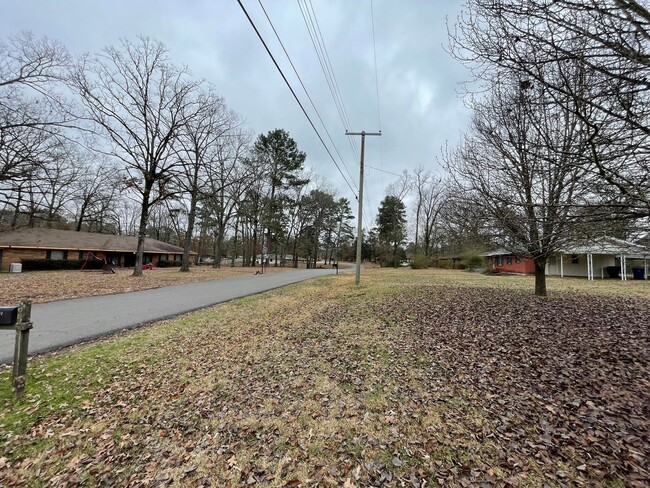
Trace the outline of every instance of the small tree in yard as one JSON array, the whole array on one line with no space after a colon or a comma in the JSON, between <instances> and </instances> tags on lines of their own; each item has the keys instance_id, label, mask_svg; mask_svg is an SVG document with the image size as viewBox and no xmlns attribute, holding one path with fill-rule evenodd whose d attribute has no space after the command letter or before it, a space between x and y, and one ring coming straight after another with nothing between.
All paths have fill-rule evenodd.
<instances>
[{"instance_id":1,"label":"small tree in yard","mask_svg":"<svg viewBox=\"0 0 650 488\"><path fill-rule=\"evenodd\" d=\"M546 295L545 267L548 258L570 236L576 216L576 206L585 200L578 192L586 171L575 163L574 154L579 154L586 146L576 116L561 106L548 102L544 89L504 78L501 85L495 85L486 101L474 104L475 114L469 134L460 148L447 158L447 168L456 179L459 191L467 201L483 210L501 245L514 251L526 250L535 261L535 295Z\"/></svg>"},{"instance_id":2,"label":"small tree in yard","mask_svg":"<svg viewBox=\"0 0 650 488\"><path fill-rule=\"evenodd\" d=\"M392 258L393 266L397 267L398 263L398 252L406 237L406 208L404 204L398 197L389 195L381 202L376 220L379 241L381 245L385 246Z\"/></svg>"}]
</instances>

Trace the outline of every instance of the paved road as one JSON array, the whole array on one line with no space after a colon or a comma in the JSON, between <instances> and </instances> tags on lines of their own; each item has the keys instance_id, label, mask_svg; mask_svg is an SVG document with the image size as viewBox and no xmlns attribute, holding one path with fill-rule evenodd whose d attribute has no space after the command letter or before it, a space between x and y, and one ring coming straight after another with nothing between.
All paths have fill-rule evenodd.
<instances>
[{"instance_id":1,"label":"paved road","mask_svg":"<svg viewBox=\"0 0 650 488\"><path fill-rule=\"evenodd\" d=\"M29 346L30 355L85 341L127 328L131 328L216 304L300 282L312 278L333 274L336 271L315 269L290 271L195 283L120 294L80 298L33 305L32 316L34 327L30 333ZM0 334L0 365L13 361L14 336L15 332L2 330Z\"/></svg>"}]
</instances>

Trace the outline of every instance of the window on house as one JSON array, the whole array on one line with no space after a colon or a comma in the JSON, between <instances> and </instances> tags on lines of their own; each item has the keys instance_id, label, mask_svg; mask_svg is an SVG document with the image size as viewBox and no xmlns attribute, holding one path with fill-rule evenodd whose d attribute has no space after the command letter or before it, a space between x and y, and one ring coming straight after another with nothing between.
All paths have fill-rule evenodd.
<instances>
[{"instance_id":1,"label":"window on house","mask_svg":"<svg viewBox=\"0 0 650 488\"><path fill-rule=\"evenodd\" d=\"M512 256L507 256L506 260L508 265L512 265L513 261L513 260Z\"/></svg>"},{"instance_id":2,"label":"window on house","mask_svg":"<svg viewBox=\"0 0 650 488\"><path fill-rule=\"evenodd\" d=\"M174 261L177 262L181 262L182 260L182 256L181 254L178 254L174 255Z\"/></svg>"},{"instance_id":3,"label":"window on house","mask_svg":"<svg viewBox=\"0 0 650 488\"><path fill-rule=\"evenodd\" d=\"M579 264L579 255L577 255L575 254L571 256L571 263L574 264Z\"/></svg>"},{"instance_id":4,"label":"window on house","mask_svg":"<svg viewBox=\"0 0 650 488\"><path fill-rule=\"evenodd\" d=\"M497 256L496 258L496 262L497 266L502 266L503 264L503 256Z\"/></svg>"},{"instance_id":5,"label":"window on house","mask_svg":"<svg viewBox=\"0 0 650 488\"><path fill-rule=\"evenodd\" d=\"M150 254L144 254L143 257L143 264L151 263L152 261L153 256Z\"/></svg>"},{"instance_id":6,"label":"window on house","mask_svg":"<svg viewBox=\"0 0 650 488\"><path fill-rule=\"evenodd\" d=\"M81 260L85 260L87 259L92 260L96 260L100 259L96 254L91 251L79 251L79 259Z\"/></svg>"},{"instance_id":7,"label":"window on house","mask_svg":"<svg viewBox=\"0 0 650 488\"><path fill-rule=\"evenodd\" d=\"M162 261L167 261L169 258L169 256L165 254L161 254L159 257L159 262Z\"/></svg>"},{"instance_id":8,"label":"window on house","mask_svg":"<svg viewBox=\"0 0 650 488\"><path fill-rule=\"evenodd\" d=\"M47 259L56 260L66 260L67 258L68 251L56 250L51 250L47 251Z\"/></svg>"},{"instance_id":9,"label":"window on house","mask_svg":"<svg viewBox=\"0 0 650 488\"><path fill-rule=\"evenodd\" d=\"M517 263L521 263L521 258L518 256L515 257L515 262Z\"/></svg>"}]
</instances>

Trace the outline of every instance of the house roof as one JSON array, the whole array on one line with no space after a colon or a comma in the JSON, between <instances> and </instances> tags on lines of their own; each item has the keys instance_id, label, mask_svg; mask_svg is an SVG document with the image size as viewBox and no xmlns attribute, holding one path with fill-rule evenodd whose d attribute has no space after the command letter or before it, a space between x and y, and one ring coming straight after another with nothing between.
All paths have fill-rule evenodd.
<instances>
[{"instance_id":1,"label":"house roof","mask_svg":"<svg viewBox=\"0 0 650 488\"><path fill-rule=\"evenodd\" d=\"M31 228L5 232L0 232L0 248L58 249L63 250L78 250L116 252L136 252L138 236L127 236L73 231L56 229ZM174 253L179 254L183 252L182 248L148 237L145 240L144 251L150 253Z\"/></svg>"},{"instance_id":2,"label":"house roof","mask_svg":"<svg viewBox=\"0 0 650 488\"><path fill-rule=\"evenodd\" d=\"M623 254L629 257L637 257L650 256L650 251L647 247L624 240L612 237L603 236L595 238L589 241L573 245L566 246L558 251L567 254L596 254L619 255Z\"/></svg>"},{"instance_id":3,"label":"house roof","mask_svg":"<svg viewBox=\"0 0 650 488\"><path fill-rule=\"evenodd\" d=\"M509 250L503 249L499 249L494 251L488 252L483 254L484 257L507 256L509 255L512 256L528 257L530 255L526 251L522 251L516 252Z\"/></svg>"}]
</instances>

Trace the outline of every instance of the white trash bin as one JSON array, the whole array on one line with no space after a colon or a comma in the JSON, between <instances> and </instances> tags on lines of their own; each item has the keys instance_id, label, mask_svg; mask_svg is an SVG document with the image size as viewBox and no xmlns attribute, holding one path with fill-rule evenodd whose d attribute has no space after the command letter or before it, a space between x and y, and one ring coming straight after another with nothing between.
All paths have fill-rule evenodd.
<instances>
[{"instance_id":1,"label":"white trash bin","mask_svg":"<svg viewBox=\"0 0 650 488\"><path fill-rule=\"evenodd\" d=\"M22 271L22 263L11 263L10 265L9 272L12 273L21 273Z\"/></svg>"}]
</instances>

